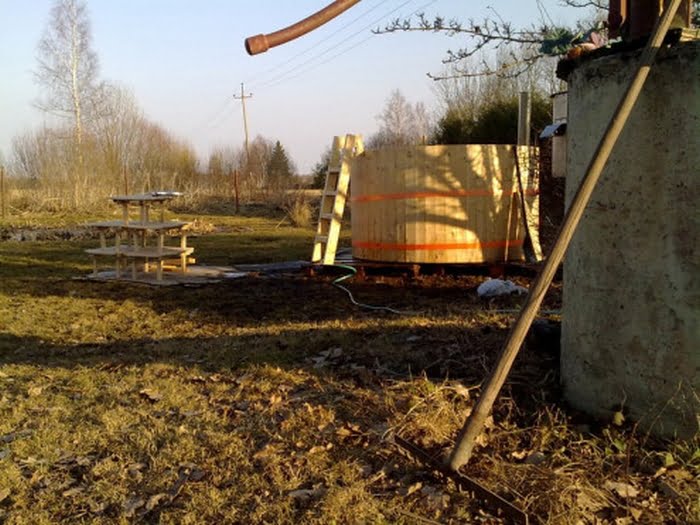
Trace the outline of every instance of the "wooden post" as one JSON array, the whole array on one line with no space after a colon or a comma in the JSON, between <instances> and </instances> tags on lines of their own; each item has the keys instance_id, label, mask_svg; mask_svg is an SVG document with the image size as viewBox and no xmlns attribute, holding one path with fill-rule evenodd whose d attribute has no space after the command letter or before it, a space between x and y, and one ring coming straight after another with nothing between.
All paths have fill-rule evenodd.
<instances>
[{"instance_id":1,"label":"wooden post","mask_svg":"<svg viewBox=\"0 0 700 525\"><path fill-rule=\"evenodd\" d=\"M531 112L531 97L529 92L522 91L524 92L520 92L519 99L518 128L517 144L520 146L529 146L530 142Z\"/></svg>"},{"instance_id":2,"label":"wooden post","mask_svg":"<svg viewBox=\"0 0 700 525\"><path fill-rule=\"evenodd\" d=\"M6 193L5 190L5 170L4 166L0 166L0 218L4 219L6 215L5 198Z\"/></svg>"},{"instance_id":3,"label":"wooden post","mask_svg":"<svg viewBox=\"0 0 700 525\"><path fill-rule=\"evenodd\" d=\"M239 172L237 168L233 172L233 185L234 189L235 209L235 213L238 214L240 213L239 189Z\"/></svg>"},{"instance_id":4,"label":"wooden post","mask_svg":"<svg viewBox=\"0 0 700 525\"><path fill-rule=\"evenodd\" d=\"M123 169L123 177L124 191L124 195L129 195L129 181L128 172L126 166L124 166Z\"/></svg>"},{"instance_id":5,"label":"wooden post","mask_svg":"<svg viewBox=\"0 0 700 525\"><path fill-rule=\"evenodd\" d=\"M588 166L584 177L565 216L562 226L551 252L530 291L517 320L511 330L494 369L486 384L482 393L456 439L456 444L448 461L450 470L456 471L468 462L471 457L476 439L483 430L484 423L490 412L549 287L558 267L562 260L577 226L582 216L615 144L641 92L655 58L682 0L671 0L642 53L638 70L629 83L625 93L609 123Z\"/></svg>"}]
</instances>

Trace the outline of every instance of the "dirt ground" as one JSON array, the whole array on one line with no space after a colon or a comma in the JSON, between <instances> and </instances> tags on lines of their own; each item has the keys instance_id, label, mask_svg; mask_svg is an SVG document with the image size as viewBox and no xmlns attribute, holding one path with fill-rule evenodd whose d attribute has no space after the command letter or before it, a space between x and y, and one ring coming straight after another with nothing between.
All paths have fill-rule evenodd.
<instances>
[{"instance_id":1,"label":"dirt ground","mask_svg":"<svg viewBox=\"0 0 700 525\"><path fill-rule=\"evenodd\" d=\"M0 242L0 523L508 523L498 510L443 480L408 456L393 442L396 435L410 440L439 458L449 452L496 359L523 297L513 296L484 300L475 294L482 275L402 277L374 275L344 282L358 302L389 307L401 313L357 307L331 282L342 273L257 275L199 287L155 287L74 280L91 268L82 251L91 240ZM529 514L532 523L690 523L700 519L700 447L698 443L656 442L628 421L593 421L567 407L559 392L557 324L562 292L559 281L546 297L543 314L516 363L465 473ZM275 226L277 219L192 239L199 260L219 264L273 260L299 258L308 250L311 233ZM518 285L530 286L531 276L512 276Z\"/></svg>"}]
</instances>

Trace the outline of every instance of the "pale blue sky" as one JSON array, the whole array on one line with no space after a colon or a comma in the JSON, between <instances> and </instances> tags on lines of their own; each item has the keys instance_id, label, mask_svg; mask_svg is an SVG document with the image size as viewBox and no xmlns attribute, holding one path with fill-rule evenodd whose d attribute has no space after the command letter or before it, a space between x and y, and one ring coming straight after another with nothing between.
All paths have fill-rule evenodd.
<instances>
[{"instance_id":1,"label":"pale blue sky","mask_svg":"<svg viewBox=\"0 0 700 525\"><path fill-rule=\"evenodd\" d=\"M433 82L425 76L428 71L439 72L446 49L462 46L466 41L433 34L400 34L372 36L369 28L383 25L386 21L419 11L462 19L480 19L490 14L486 7L492 5L502 16L517 25L527 25L540 19L536 0L365 0L321 29L293 42L252 58L244 51L244 37L274 31L299 20L326 5L327 0L251 0L87 0L93 31L93 46L99 57L102 78L130 87L146 115L192 145L203 160L214 145L242 145L243 131L240 103L232 99L243 81L254 97L247 102L250 133L281 140L301 172L308 172L335 135L350 132L368 135L377 130L376 117L392 89L399 88L410 101L434 105ZM0 151L8 160L13 136L41 125L48 118L31 105L40 92L31 75L36 65L36 45L46 25L52 0L0 0L0 109ZM555 22L571 24L585 14L579 10L561 7L558 0L542 1Z\"/></svg>"}]
</instances>

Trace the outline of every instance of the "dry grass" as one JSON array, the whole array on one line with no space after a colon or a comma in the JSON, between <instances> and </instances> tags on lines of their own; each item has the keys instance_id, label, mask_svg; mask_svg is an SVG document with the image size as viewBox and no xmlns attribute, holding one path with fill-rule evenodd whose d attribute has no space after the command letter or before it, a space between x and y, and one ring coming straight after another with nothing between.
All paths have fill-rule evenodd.
<instances>
[{"instance_id":1,"label":"dry grass","mask_svg":"<svg viewBox=\"0 0 700 525\"><path fill-rule=\"evenodd\" d=\"M378 279L349 285L360 300L420 313L402 316L359 310L329 284L329 277L251 278L198 288L156 288L71 280L91 269L82 251L91 241L0 243L0 523L424 523L502 523L489 510L448 484L442 484L400 452L390 440L397 433L440 455L446 453L505 337L511 317L493 310L515 307L519 298L480 302L473 293L479 278ZM557 355L533 339L517 361L468 473L529 512L536 523L689 523L700 518L698 479L700 468L698 443L658 443L638 433L632 425L617 427L588 420L564 408L558 392ZM192 239L198 260L213 264L292 259L308 256L313 231L278 226L279 217L250 217L240 219L203 217L201 223L216 223L218 232ZM557 288L547 300L547 309L559 306Z\"/></svg>"}]
</instances>

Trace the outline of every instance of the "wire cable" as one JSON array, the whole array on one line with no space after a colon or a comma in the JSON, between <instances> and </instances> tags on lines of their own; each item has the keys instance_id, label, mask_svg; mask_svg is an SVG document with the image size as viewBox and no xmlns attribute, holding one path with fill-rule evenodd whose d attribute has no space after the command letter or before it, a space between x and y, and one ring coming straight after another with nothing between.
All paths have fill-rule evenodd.
<instances>
[{"instance_id":1,"label":"wire cable","mask_svg":"<svg viewBox=\"0 0 700 525\"><path fill-rule=\"evenodd\" d=\"M389 0L381 0L380 2L341 27L333 32L333 34L322 39L315 44L307 48L286 60L277 64L266 70L258 73L254 73L252 77L247 80L246 83L250 83L261 76L264 77L270 73L284 66L288 66L290 62L291 62L313 50L317 49L320 45L341 33L346 29L361 19L380 7Z\"/></svg>"},{"instance_id":2,"label":"wire cable","mask_svg":"<svg viewBox=\"0 0 700 525\"><path fill-rule=\"evenodd\" d=\"M262 84L258 89L267 89L272 88L303 75L308 72L329 62L365 43L372 38L377 37L376 33L371 35L321 62L310 66L302 70L291 76L285 76L294 71L294 69L288 71ZM300 66L322 56L342 43L355 36L364 30L378 23L374 22L360 30L331 48L301 64ZM413 15L435 3L438 0L431 0L411 13L409 16ZM413 0L409 0L386 15L382 19L408 3Z\"/></svg>"},{"instance_id":3,"label":"wire cable","mask_svg":"<svg viewBox=\"0 0 700 525\"><path fill-rule=\"evenodd\" d=\"M259 87L264 87L269 85L278 83L282 79L289 74L294 72L300 68L322 57L350 40L364 31L374 26L384 20L390 15L414 1L415 0L406 0L398 6L350 35L319 53L275 76L260 84ZM433 0L432 4L437 0Z\"/></svg>"},{"instance_id":4,"label":"wire cable","mask_svg":"<svg viewBox=\"0 0 700 525\"><path fill-rule=\"evenodd\" d=\"M385 311L400 315L415 315L417 312L401 311L385 306L378 306L361 303L355 300L354 296L349 289L342 285L340 283L353 277L357 274L357 270L354 266L339 264L334 264L329 266L349 271L350 272L339 277L332 281L331 285L345 292L348 296L352 304L353 304L359 307L375 311Z\"/></svg>"}]
</instances>

